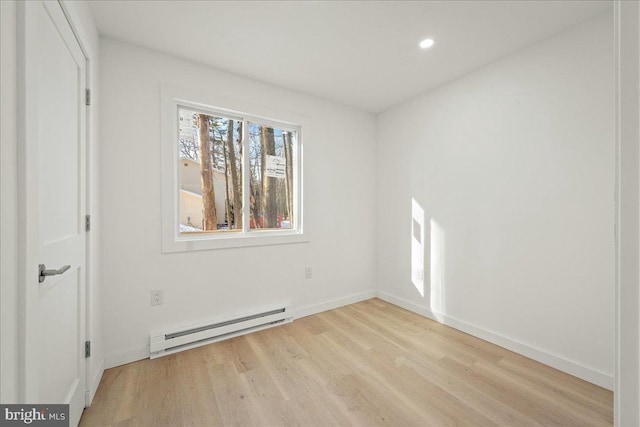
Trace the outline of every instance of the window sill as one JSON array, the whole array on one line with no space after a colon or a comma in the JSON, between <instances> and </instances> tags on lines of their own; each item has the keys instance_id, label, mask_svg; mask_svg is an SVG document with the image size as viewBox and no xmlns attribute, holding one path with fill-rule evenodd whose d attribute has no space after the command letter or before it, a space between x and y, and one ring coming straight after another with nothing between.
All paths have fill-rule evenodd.
<instances>
[{"instance_id":1,"label":"window sill","mask_svg":"<svg viewBox=\"0 0 640 427\"><path fill-rule=\"evenodd\" d=\"M301 233L293 232L289 233L251 232L250 234L219 236L213 237L205 235L201 236L177 237L173 240L163 242L162 253L168 253L187 252L207 250L213 250L250 247L310 243L309 237Z\"/></svg>"}]
</instances>

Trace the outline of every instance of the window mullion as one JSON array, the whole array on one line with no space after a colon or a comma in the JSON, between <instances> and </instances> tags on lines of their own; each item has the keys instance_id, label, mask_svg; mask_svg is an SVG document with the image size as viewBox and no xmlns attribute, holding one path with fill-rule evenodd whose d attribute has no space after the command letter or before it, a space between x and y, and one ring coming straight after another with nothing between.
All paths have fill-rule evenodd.
<instances>
[{"instance_id":1,"label":"window mullion","mask_svg":"<svg viewBox=\"0 0 640 427\"><path fill-rule=\"evenodd\" d=\"M298 130L295 134L295 141L293 141L292 148L293 182L293 193L292 197L294 198L293 207L293 221L290 228L300 231L301 229L301 205L302 195L300 186L301 182L300 176L301 168L300 156L301 144L300 145L301 132Z\"/></svg>"},{"instance_id":2,"label":"window mullion","mask_svg":"<svg viewBox=\"0 0 640 427\"><path fill-rule=\"evenodd\" d=\"M243 218L243 222L242 233L245 234L249 232L250 226L250 170L249 139L250 137L248 125L248 121L245 117L242 122L242 151L243 149L242 158L242 192L243 204L242 208Z\"/></svg>"}]
</instances>

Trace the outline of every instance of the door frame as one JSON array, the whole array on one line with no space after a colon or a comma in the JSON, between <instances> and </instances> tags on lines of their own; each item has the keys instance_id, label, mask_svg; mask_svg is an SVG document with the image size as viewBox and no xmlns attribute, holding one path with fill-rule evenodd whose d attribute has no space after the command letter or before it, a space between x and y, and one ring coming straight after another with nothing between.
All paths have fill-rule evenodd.
<instances>
[{"instance_id":1,"label":"door frame","mask_svg":"<svg viewBox=\"0 0 640 427\"><path fill-rule=\"evenodd\" d=\"M85 215L91 215L91 205L93 193L91 190L92 179L91 169L92 143L92 136L94 115L91 101L91 104L86 106L85 141ZM85 340L92 342L92 320L91 303L94 287L91 280L92 268L91 260L92 258L92 247L93 237L91 230L86 233L85 286ZM62 10L79 45L85 59L85 81L86 89L92 90L91 69L91 56L78 25L74 22L65 0L58 0ZM89 407L93 398L92 391L93 390L91 366L91 358L85 358L85 407Z\"/></svg>"},{"instance_id":2,"label":"door frame","mask_svg":"<svg viewBox=\"0 0 640 427\"><path fill-rule=\"evenodd\" d=\"M19 1L16 6L16 26L17 56L16 66L17 88L17 157L18 254L18 353L19 357L18 376L18 401L25 403L38 402L39 395L37 337L28 333L37 329L38 319L36 312L39 296L38 270L38 230L37 221L33 221L38 211L38 193L26 190L37 187L36 163L31 160L37 158L37 125L26 119L35 116L37 109L37 89L28 83L36 80L37 69L27 66L34 61L34 52L28 47L36 42L37 32L35 26L34 14L38 6L37 2ZM90 155L93 115L92 109L88 105L85 111L85 177L85 212L89 215L91 195L90 182ZM85 332L85 340L91 340L91 292L92 286L90 273L91 249L89 236L87 233L85 252L85 315L83 319ZM85 61L85 88L91 88L91 59L78 27L63 0L55 1L61 9L79 46ZM89 359L84 359L85 383L82 387L85 394L85 407L89 406L91 397L91 380Z\"/></svg>"},{"instance_id":3,"label":"door frame","mask_svg":"<svg viewBox=\"0 0 640 427\"><path fill-rule=\"evenodd\" d=\"M616 150L615 223L616 256L615 273L615 345L614 426L640 425L640 319L638 314L640 310L640 167L640 69L640 5L638 1L614 0L616 123L615 146Z\"/></svg>"}]
</instances>

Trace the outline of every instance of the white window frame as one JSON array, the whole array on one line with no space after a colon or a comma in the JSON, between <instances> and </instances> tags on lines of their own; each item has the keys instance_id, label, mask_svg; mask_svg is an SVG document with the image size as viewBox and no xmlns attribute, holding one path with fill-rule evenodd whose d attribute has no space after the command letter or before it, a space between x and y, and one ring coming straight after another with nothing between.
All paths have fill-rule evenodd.
<instances>
[{"instance_id":1,"label":"white window frame","mask_svg":"<svg viewBox=\"0 0 640 427\"><path fill-rule=\"evenodd\" d=\"M195 91L162 86L161 91L161 131L162 187L162 252L166 253L254 246L304 243L309 241L303 229L302 130L306 123L304 118L252 104L242 100L231 99ZM179 107L214 116L220 116L243 122L243 173L242 180L243 184L242 231L182 235L179 230L179 172L178 168L179 144ZM269 230L250 229L250 192L246 191L249 187L249 147L248 122L296 132L296 141L293 158L294 170L294 229ZM245 114L250 110L253 114Z\"/></svg>"}]
</instances>

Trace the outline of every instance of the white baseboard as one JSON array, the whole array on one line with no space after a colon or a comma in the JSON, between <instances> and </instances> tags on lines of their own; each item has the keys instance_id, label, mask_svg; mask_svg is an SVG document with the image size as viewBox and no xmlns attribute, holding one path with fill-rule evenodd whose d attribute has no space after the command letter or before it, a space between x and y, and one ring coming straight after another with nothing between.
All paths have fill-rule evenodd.
<instances>
[{"instance_id":1,"label":"white baseboard","mask_svg":"<svg viewBox=\"0 0 640 427\"><path fill-rule=\"evenodd\" d=\"M105 368L108 369L130 363L140 360L148 358L150 354L149 351L148 337L147 342L144 346L135 347L127 349L123 351L112 353L105 356Z\"/></svg>"},{"instance_id":2,"label":"white baseboard","mask_svg":"<svg viewBox=\"0 0 640 427\"><path fill-rule=\"evenodd\" d=\"M503 336L499 334L473 325L446 315L435 313L431 310L404 299L392 295L382 291L377 291L376 296L385 301L449 326L522 355L609 390L614 390L614 377L612 376L577 363Z\"/></svg>"},{"instance_id":3,"label":"white baseboard","mask_svg":"<svg viewBox=\"0 0 640 427\"><path fill-rule=\"evenodd\" d=\"M584 366L578 363L552 354L485 329L473 325L446 315L434 313L429 309L382 291L369 290L364 292L330 300L317 304L297 308L292 310L293 319L304 317L355 303L376 297L395 305L444 324L522 355L612 391L615 383L613 376ZM149 346L145 345L110 354L105 357L104 364L96 373L91 391L91 400L95 394L103 370L148 358L149 354Z\"/></svg>"},{"instance_id":4,"label":"white baseboard","mask_svg":"<svg viewBox=\"0 0 640 427\"><path fill-rule=\"evenodd\" d=\"M373 298L375 298L377 294L375 290L369 290L367 291L327 301L321 303L293 309L292 312L294 319L304 317L333 309L352 304Z\"/></svg>"},{"instance_id":5,"label":"white baseboard","mask_svg":"<svg viewBox=\"0 0 640 427\"><path fill-rule=\"evenodd\" d=\"M370 290L364 292L347 296L308 306L298 308L294 308L291 312L294 318L299 318L362 301L376 297L376 290ZM149 358L150 354L148 341L144 346L134 347L123 351L111 353L105 356L104 365L107 369L144 359Z\"/></svg>"},{"instance_id":6,"label":"white baseboard","mask_svg":"<svg viewBox=\"0 0 640 427\"><path fill-rule=\"evenodd\" d=\"M103 360L98 367L91 380L91 381L87 398L87 400L85 403L86 407L90 406L94 398L103 375L105 368L105 364Z\"/></svg>"}]
</instances>

